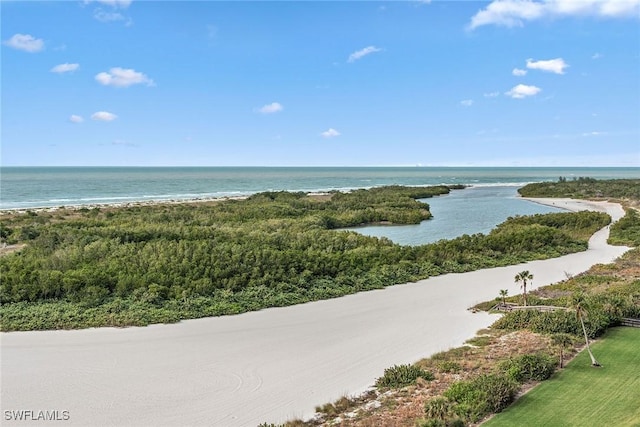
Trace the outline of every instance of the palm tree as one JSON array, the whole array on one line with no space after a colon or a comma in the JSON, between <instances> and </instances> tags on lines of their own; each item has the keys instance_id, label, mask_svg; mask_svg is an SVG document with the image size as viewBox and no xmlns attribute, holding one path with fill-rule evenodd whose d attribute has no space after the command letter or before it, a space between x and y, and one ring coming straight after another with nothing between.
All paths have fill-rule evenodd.
<instances>
[{"instance_id":1,"label":"palm tree","mask_svg":"<svg viewBox=\"0 0 640 427\"><path fill-rule=\"evenodd\" d=\"M515 276L515 282L517 283L522 282L521 288L523 289L523 294L524 306L527 306L527 282L528 280L532 280L534 276L527 270L526 270L519 273Z\"/></svg>"},{"instance_id":2,"label":"palm tree","mask_svg":"<svg viewBox=\"0 0 640 427\"><path fill-rule=\"evenodd\" d=\"M499 292L499 294L502 299L502 305L505 306L506 306L506 298L508 295L508 289L501 289Z\"/></svg>"},{"instance_id":3,"label":"palm tree","mask_svg":"<svg viewBox=\"0 0 640 427\"><path fill-rule=\"evenodd\" d=\"M579 292L572 295L572 303L573 309L576 313L576 318L580 321L584 335L586 344L587 350L591 358L592 366L598 367L601 366L594 356L590 349L589 340L584 323L584 319L588 314L586 307L587 303L585 295L581 292Z\"/></svg>"},{"instance_id":4,"label":"palm tree","mask_svg":"<svg viewBox=\"0 0 640 427\"><path fill-rule=\"evenodd\" d=\"M573 342L573 338L569 334L563 333L558 333L551 336L552 342L559 347L560 351L560 368L563 368L564 364L564 350L570 346Z\"/></svg>"}]
</instances>

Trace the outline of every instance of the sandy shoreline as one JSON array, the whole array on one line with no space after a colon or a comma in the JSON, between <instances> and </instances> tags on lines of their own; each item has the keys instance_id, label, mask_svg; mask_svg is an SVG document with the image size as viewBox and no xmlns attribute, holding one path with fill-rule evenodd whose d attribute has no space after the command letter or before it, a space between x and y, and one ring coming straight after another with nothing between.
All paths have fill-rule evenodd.
<instances>
[{"instance_id":1,"label":"sandy shoreline","mask_svg":"<svg viewBox=\"0 0 640 427\"><path fill-rule=\"evenodd\" d=\"M607 246L608 227L599 231L591 238L588 251L553 259L466 273L444 275L413 283L322 301L231 316L190 320L175 324L123 329L106 328L71 331L18 332L0 334L2 354L1 367L3 425L44 425L40 422L6 421L6 410L48 410L69 411L70 420L63 425L86 426L254 426L262 422L281 422L296 417L305 418L313 415L315 407L343 396L363 392L390 365L413 362L436 352L461 344L479 329L490 325L498 317L484 313L472 314L467 309L474 304L497 296L500 289L508 289L510 296L521 292L512 279L517 272L526 269L535 274L532 289L565 279L567 274L577 274L597 263L607 263L622 255L628 248ZM615 220L625 214L618 204L565 199L528 199L532 201L572 210L588 209L608 212Z\"/></svg>"},{"instance_id":2,"label":"sandy shoreline","mask_svg":"<svg viewBox=\"0 0 640 427\"><path fill-rule=\"evenodd\" d=\"M548 206L555 207L571 211L589 210L607 213L612 217L612 221L615 222L625 215L624 209L618 204L605 201L598 201L564 198L534 198L522 197L522 199Z\"/></svg>"},{"instance_id":3,"label":"sandy shoreline","mask_svg":"<svg viewBox=\"0 0 640 427\"><path fill-rule=\"evenodd\" d=\"M156 199L140 201L93 203L89 204L79 204L52 206L41 206L25 208L0 208L0 215L16 213L26 213L27 211L40 212L54 212L66 209L70 210L91 209L106 209L163 205L178 204L211 203L229 200L244 200L250 196L225 196L223 197L204 197L181 199Z\"/></svg>"},{"instance_id":4,"label":"sandy shoreline","mask_svg":"<svg viewBox=\"0 0 640 427\"><path fill-rule=\"evenodd\" d=\"M155 206L182 204L199 204L214 203L231 200L244 200L250 197L250 195L239 195L237 196L203 197L179 199L162 199L140 200L124 202L113 202L51 206L47 206L15 208L0 208L0 216L10 214L23 214L29 211L36 212L55 212L61 210L69 210L76 211L82 209L113 209L134 207ZM308 192L307 195L311 197L322 197L330 195L330 193L324 192Z\"/></svg>"}]
</instances>

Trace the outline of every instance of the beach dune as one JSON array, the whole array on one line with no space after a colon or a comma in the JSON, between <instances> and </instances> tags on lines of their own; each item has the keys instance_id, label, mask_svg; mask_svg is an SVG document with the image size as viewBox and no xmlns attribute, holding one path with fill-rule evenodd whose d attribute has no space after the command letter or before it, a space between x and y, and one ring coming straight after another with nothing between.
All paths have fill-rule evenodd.
<instances>
[{"instance_id":1,"label":"beach dune","mask_svg":"<svg viewBox=\"0 0 640 427\"><path fill-rule=\"evenodd\" d=\"M315 406L363 391L389 366L414 362L433 353L460 345L479 329L489 326L498 316L485 313L472 314L468 308L476 303L496 297L500 289L508 289L510 295L521 293L514 281L515 274L526 269L535 275L531 289L565 279L568 274L576 275L597 263L609 263L629 248L607 246L608 227L592 236L588 251L549 260L459 274L449 274L416 282L329 300L230 316L189 320L174 324L119 329L107 328L67 331L1 333L2 425L45 425L40 421L12 421L17 411L67 411L69 420L58 424L73 426L253 426L263 422L282 422L296 417L304 419L313 415ZM625 214L618 204L560 199L537 199L533 201L573 210L589 209L607 211L615 220Z\"/></svg>"}]
</instances>

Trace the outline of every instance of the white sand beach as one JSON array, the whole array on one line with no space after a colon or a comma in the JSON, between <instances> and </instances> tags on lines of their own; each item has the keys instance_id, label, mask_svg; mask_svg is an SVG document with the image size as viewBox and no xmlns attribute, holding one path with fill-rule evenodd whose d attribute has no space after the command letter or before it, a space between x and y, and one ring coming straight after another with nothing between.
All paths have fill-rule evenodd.
<instances>
[{"instance_id":1,"label":"white sand beach","mask_svg":"<svg viewBox=\"0 0 640 427\"><path fill-rule=\"evenodd\" d=\"M565 279L567 274L577 274L598 263L609 263L629 248L607 246L608 227L592 236L588 251L554 259L460 274L449 274L417 282L330 300L231 316L184 321L176 324L124 329L106 328L71 331L1 333L2 426L50 425L42 422L8 421L6 411L33 410L68 411L69 420L54 423L69 426L254 426L262 422L281 422L296 417L305 418L313 415L315 406L363 391L389 366L414 362L436 352L460 345L478 330L491 324L497 317L483 313L473 314L467 309L476 303L496 297L500 289L508 289L511 296L521 292L512 278L524 268L534 274L532 289ZM532 199L537 202L575 210L587 209L606 211L616 220L625 213L618 204L562 199Z\"/></svg>"}]
</instances>

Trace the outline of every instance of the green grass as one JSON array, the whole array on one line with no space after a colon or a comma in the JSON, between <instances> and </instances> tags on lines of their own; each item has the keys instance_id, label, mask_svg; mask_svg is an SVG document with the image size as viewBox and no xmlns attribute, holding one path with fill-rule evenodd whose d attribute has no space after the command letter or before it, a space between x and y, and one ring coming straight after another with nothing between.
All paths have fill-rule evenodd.
<instances>
[{"instance_id":1,"label":"green grass","mask_svg":"<svg viewBox=\"0 0 640 427\"><path fill-rule=\"evenodd\" d=\"M518 401L483 425L487 427L510 426L543 426L547 427L588 426L640 426L640 328L619 327L610 329L599 342L592 345L592 351L603 367L599 368L591 368L588 353L583 351L562 370L549 380L542 383L528 393L521 397Z\"/></svg>"}]
</instances>

